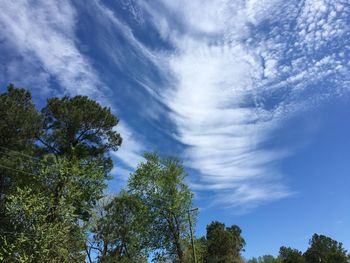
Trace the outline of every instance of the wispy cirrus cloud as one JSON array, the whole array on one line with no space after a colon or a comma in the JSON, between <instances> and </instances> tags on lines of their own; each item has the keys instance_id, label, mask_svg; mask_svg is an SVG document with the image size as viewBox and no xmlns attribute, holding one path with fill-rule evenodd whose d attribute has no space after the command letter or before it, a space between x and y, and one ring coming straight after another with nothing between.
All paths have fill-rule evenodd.
<instances>
[{"instance_id":1,"label":"wispy cirrus cloud","mask_svg":"<svg viewBox=\"0 0 350 263\"><path fill-rule=\"evenodd\" d=\"M177 125L178 131L178 139L187 146L186 154L187 158L187 165L199 171L201 175L196 183L201 185L201 190L211 190L216 188L213 194L217 196L217 201L227 205L246 206L276 199L290 195L292 192L280 182L278 172L275 168L275 162L289 154L288 150L280 151L265 149L260 146L267 139L269 134L278 123L277 119L270 116L274 114L257 105L258 96L257 81L261 77L263 69L252 54L240 45L213 46L185 40L182 54L170 60L171 68L178 78L178 84L174 90L170 90L166 98L168 104L172 110L172 116Z\"/></svg>"},{"instance_id":2,"label":"wispy cirrus cloud","mask_svg":"<svg viewBox=\"0 0 350 263\"><path fill-rule=\"evenodd\" d=\"M80 93L92 95L96 94L96 90L103 87L88 59L82 55L76 45L75 31L76 15L75 10L68 1L55 2L41 1L34 2L25 0L19 1L5 1L2 2L2 11L0 16L1 32L6 41L10 42L12 46L16 48L19 55L27 57L28 60L32 59L40 63L43 71L48 73L51 77L56 79L67 92L75 94Z\"/></svg>"},{"instance_id":3,"label":"wispy cirrus cloud","mask_svg":"<svg viewBox=\"0 0 350 263\"><path fill-rule=\"evenodd\" d=\"M112 100L105 95L109 91L88 57L80 51L76 34L78 16L75 8L70 1L29 1L25 0L15 1L4 0L1 5L2 9L0 16L0 30L2 41L1 48L13 54L11 60L6 63L5 68L2 72L3 78L13 82L18 82L25 86L38 85L42 94L49 94L50 81L57 81L61 91L70 95L80 94L89 96L116 110ZM142 143L135 138L130 127L124 122L117 128L125 140L120 156L116 153L112 153L129 167L136 167L135 162L140 161L143 147ZM61 95L62 92L51 90L51 94Z\"/></svg>"},{"instance_id":4,"label":"wispy cirrus cloud","mask_svg":"<svg viewBox=\"0 0 350 263\"><path fill-rule=\"evenodd\" d=\"M122 147L117 151L119 152L113 152L113 156L114 156L122 161L125 166L128 167L128 171L130 172L134 170L137 166L139 164L143 161L144 161L143 154L145 150L145 148L143 144L138 140L137 140L135 135L131 129L129 127L122 123L121 122L118 126L118 132L120 132L123 136L123 147Z\"/></svg>"},{"instance_id":5,"label":"wispy cirrus cloud","mask_svg":"<svg viewBox=\"0 0 350 263\"><path fill-rule=\"evenodd\" d=\"M168 40L176 47L176 51L168 56L169 66L169 74L173 74L177 82L167 89L163 99L172 110L170 114L177 127L177 139L186 146L186 164L200 172L200 178L192 178L192 187L200 191L209 191L218 198L214 201L230 206L253 207L256 205L288 196L294 193L283 182L283 177L277 169L276 162L293 153L291 149L273 149L263 146L265 142L269 141L275 129L280 126L282 121L296 113L316 105L329 96L340 95L347 91L349 67L347 51L349 35L348 25L349 7L345 1L291 1L287 2L279 0L259 1L252 0L240 1L220 0L222 1L155 1L151 3L147 1L140 3L152 18L162 37ZM330 79L332 83L319 84ZM171 14L171 19L166 18Z\"/></svg>"}]
</instances>

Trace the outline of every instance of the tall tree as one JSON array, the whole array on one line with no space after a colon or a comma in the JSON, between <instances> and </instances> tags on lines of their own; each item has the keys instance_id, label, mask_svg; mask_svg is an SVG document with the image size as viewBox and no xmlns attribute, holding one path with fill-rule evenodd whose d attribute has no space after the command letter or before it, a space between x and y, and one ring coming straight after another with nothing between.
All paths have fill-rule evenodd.
<instances>
[{"instance_id":1,"label":"tall tree","mask_svg":"<svg viewBox=\"0 0 350 263\"><path fill-rule=\"evenodd\" d=\"M130 195L126 192L122 191L119 195L113 198L109 203L104 206L103 216L98 219L93 230L94 235L94 239L100 262L133 262L137 263L147 258L147 236L149 235L147 227L148 225L145 217L143 217L145 208L139 199L134 196Z\"/></svg>"},{"instance_id":2,"label":"tall tree","mask_svg":"<svg viewBox=\"0 0 350 263\"><path fill-rule=\"evenodd\" d=\"M243 249L245 245L245 242L241 235L241 230L238 226L234 225L230 227L225 227L225 224L217 221L214 221L207 226L207 237L206 235L207 243L207 249L206 262L228 263L229 262L241 262L241 258L240 253Z\"/></svg>"},{"instance_id":3,"label":"tall tree","mask_svg":"<svg viewBox=\"0 0 350 263\"><path fill-rule=\"evenodd\" d=\"M17 88L11 84L7 87L7 92L0 94L0 231L10 231L10 219L5 216L5 209L7 196L15 192L17 187L25 185L29 183L33 183L30 174L24 170L31 172L36 168L36 164L33 160L29 161L23 154L32 154L35 147L35 137L40 129L41 122L40 117L32 101L31 94L23 89Z\"/></svg>"},{"instance_id":4,"label":"tall tree","mask_svg":"<svg viewBox=\"0 0 350 263\"><path fill-rule=\"evenodd\" d=\"M18 187L16 191L7 197L4 216L9 219L0 244L0 255L9 262L82 262L84 258L83 252L86 239L84 235L84 222L89 216L96 200L102 197L102 191L105 187L103 169L91 162L83 165L63 159L59 159L53 164L41 168L36 174L32 174L32 177L38 184ZM65 182L57 195L56 191L56 185L61 182Z\"/></svg>"},{"instance_id":5,"label":"tall tree","mask_svg":"<svg viewBox=\"0 0 350 263\"><path fill-rule=\"evenodd\" d=\"M7 92L0 94L0 178L0 202L4 197L4 195L16 182L18 186L20 180L24 180L26 179L24 174L17 171L19 167L24 165L20 155L18 155L18 152L31 154L32 149L35 147L34 140L41 127L41 122L40 117L32 101L31 94L26 90L19 88L15 88L13 84L10 84L7 88Z\"/></svg>"},{"instance_id":6,"label":"tall tree","mask_svg":"<svg viewBox=\"0 0 350 263\"><path fill-rule=\"evenodd\" d=\"M69 180L84 183L82 186L88 190L94 184L100 184L103 180L108 178L108 173L112 167L112 160L108 154L110 150L117 150L121 144L122 140L120 136L114 129L118 123L118 119L111 112L109 108L103 107L98 103L85 96L74 96L76 97L51 98L47 100L47 104L42 110L43 127L38 139L44 149L45 152L54 155L56 159L64 158L71 162L76 162L80 165L88 165L92 162L94 166L99 166L103 168L104 178L99 177L91 178L89 184L86 183L88 178L84 178L83 174L77 173L70 176L77 176ZM65 186L66 180L62 177L56 177L56 181L53 187L55 199L59 200ZM86 194L84 198L92 200L88 193ZM57 207L57 201L53 208Z\"/></svg>"},{"instance_id":7,"label":"tall tree","mask_svg":"<svg viewBox=\"0 0 350 263\"><path fill-rule=\"evenodd\" d=\"M128 183L129 193L140 199L147 209L145 217L149 218L150 222L149 228L151 232L151 241L154 249L163 250L168 258L173 258L174 262L184 262L184 249L188 244L189 225L187 215L192 206L192 199L193 195L185 182L186 173L180 161L175 158L162 158L155 154L145 154L146 162L140 164L136 171L131 176Z\"/></svg>"},{"instance_id":8,"label":"tall tree","mask_svg":"<svg viewBox=\"0 0 350 263\"><path fill-rule=\"evenodd\" d=\"M309 242L310 246L304 254L307 263L317 263L321 262L332 263L347 263L350 259L349 255L347 255L347 251L343 248L343 244L334 240L329 237L322 235L314 234Z\"/></svg>"}]
</instances>

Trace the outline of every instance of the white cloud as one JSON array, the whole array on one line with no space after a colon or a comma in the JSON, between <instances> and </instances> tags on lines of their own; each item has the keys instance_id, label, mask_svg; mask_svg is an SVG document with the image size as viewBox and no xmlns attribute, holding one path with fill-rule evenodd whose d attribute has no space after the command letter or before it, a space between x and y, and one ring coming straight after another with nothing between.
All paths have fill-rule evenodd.
<instances>
[{"instance_id":1,"label":"white cloud","mask_svg":"<svg viewBox=\"0 0 350 263\"><path fill-rule=\"evenodd\" d=\"M228 1L224 0L216 1L202 1L198 0L188 1L184 0L176 1L167 0L169 1L163 1L164 6L171 10L175 16L177 16L184 20L184 24L189 27L193 30L197 30L201 32L212 33L216 33L224 28L225 17L222 16L224 12Z\"/></svg>"},{"instance_id":2,"label":"white cloud","mask_svg":"<svg viewBox=\"0 0 350 263\"><path fill-rule=\"evenodd\" d=\"M15 1L6 0L2 2L2 11L0 15L0 22L2 29L2 34L17 48L20 53L38 60L42 63L43 69L59 81L60 85L66 89L71 93L76 94L80 93L92 95L96 94L96 89L103 88L96 73L89 63L88 59L81 54L75 44L75 12L69 1L52 2L44 1L38 1L34 4L30 1L23 0Z\"/></svg>"},{"instance_id":3,"label":"white cloud","mask_svg":"<svg viewBox=\"0 0 350 263\"><path fill-rule=\"evenodd\" d=\"M255 56L248 51L241 45L229 46L210 46L206 43L183 39L179 55L171 57L170 64L173 73L177 76L178 82L177 86L168 91L167 102L173 111L173 118L177 125L178 131L178 139L188 146L186 164L200 172L202 189L214 189L225 192L216 195L219 200L225 203L244 205L285 197L290 193L287 189L279 184L267 184L275 174L273 163L286 156L286 153L260 149L258 145L264 141L267 132L275 126L275 120L267 121L263 118L264 112L258 108L254 100L257 93L256 86L256 81L260 79L263 69ZM256 183L257 179L261 183Z\"/></svg>"},{"instance_id":4,"label":"white cloud","mask_svg":"<svg viewBox=\"0 0 350 263\"><path fill-rule=\"evenodd\" d=\"M177 50L171 55L167 56L170 74L174 75L177 81L168 88L164 96L164 101L172 109L171 116L178 129L176 138L188 147L185 152L186 165L200 172L200 178L190 178L192 187L198 191L210 191L216 197L216 201L229 205L251 207L269 201L285 197L294 193L283 182L283 177L276 168L276 162L291 154L291 150L279 149L269 149L261 146L284 119L311 106L311 98L315 103L332 94L340 94L346 82L338 76L337 93L333 87L310 91L313 84L329 76L347 72L345 59L338 56L337 52L327 51L320 55L316 53L330 43L332 37L344 37L347 31L345 15L343 1L310 0L305 2L276 0L260 1L251 0L245 1L165 1L141 4L152 18L162 37L170 41ZM256 31L262 22L268 25L267 30ZM303 95L311 91L313 97ZM157 10L160 2L163 9ZM163 14L172 14L170 19ZM268 101L274 95L273 103Z\"/></svg>"},{"instance_id":5,"label":"white cloud","mask_svg":"<svg viewBox=\"0 0 350 263\"><path fill-rule=\"evenodd\" d=\"M122 122L118 125L117 129L118 131L121 135L123 139L123 144L121 148L116 152L112 152L113 156L114 156L123 162L124 166L125 165L131 170L135 169L144 159L142 156L143 152L145 151L144 147L140 141L135 138L135 134L133 134L132 129L130 129L127 125Z\"/></svg>"}]
</instances>

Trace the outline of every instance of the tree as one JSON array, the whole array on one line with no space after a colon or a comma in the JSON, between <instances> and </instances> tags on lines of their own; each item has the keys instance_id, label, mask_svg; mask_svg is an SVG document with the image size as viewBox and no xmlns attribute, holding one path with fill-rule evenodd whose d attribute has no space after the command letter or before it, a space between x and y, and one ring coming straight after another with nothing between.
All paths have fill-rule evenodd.
<instances>
[{"instance_id":1,"label":"tree","mask_svg":"<svg viewBox=\"0 0 350 263\"><path fill-rule=\"evenodd\" d=\"M145 214L145 208L139 199L134 196L130 195L123 190L119 195L113 198L104 208L103 216L98 219L95 227L93 230L94 236L94 240L97 245L96 249L98 250L100 262L133 262L137 263L147 258L147 238L148 234L147 227L147 222L142 215Z\"/></svg>"},{"instance_id":2,"label":"tree","mask_svg":"<svg viewBox=\"0 0 350 263\"><path fill-rule=\"evenodd\" d=\"M204 263L207 248L206 239L205 237L200 237L202 238L196 238L194 242L195 242L195 246L196 258L198 263ZM185 249L184 254L184 258L186 263L190 263L194 262L193 255L193 249L191 245L190 245Z\"/></svg>"},{"instance_id":3,"label":"tree","mask_svg":"<svg viewBox=\"0 0 350 263\"><path fill-rule=\"evenodd\" d=\"M0 202L4 199L4 195L11 189L11 186L20 184L19 180L25 180L26 178L22 174L15 171L18 167L24 166L22 159L14 151L30 154L35 146L34 142L35 138L39 131L41 126L41 122L40 117L32 101L31 94L23 89L15 88L13 84L10 84L7 89L7 92L0 94L0 165Z\"/></svg>"},{"instance_id":4,"label":"tree","mask_svg":"<svg viewBox=\"0 0 350 263\"><path fill-rule=\"evenodd\" d=\"M37 176L35 181L40 183L36 186L43 192L45 192L51 196L53 202L51 207L49 220L56 220L56 210L59 209L62 204L62 200L64 200L64 204L72 206L76 215L82 220L87 221L93 208L98 200L103 197L103 191L106 187L105 176L103 168L99 166L99 162L92 162L86 163L82 162L70 161L61 157L53 165L43 167L43 176Z\"/></svg>"},{"instance_id":5,"label":"tree","mask_svg":"<svg viewBox=\"0 0 350 263\"><path fill-rule=\"evenodd\" d=\"M304 259L301 251L287 247L282 246L280 249L279 254L279 258L280 258L282 263L304 263L306 262L305 259Z\"/></svg>"},{"instance_id":6,"label":"tree","mask_svg":"<svg viewBox=\"0 0 350 263\"><path fill-rule=\"evenodd\" d=\"M248 260L247 259L247 263L259 263L257 258L254 257Z\"/></svg>"},{"instance_id":7,"label":"tree","mask_svg":"<svg viewBox=\"0 0 350 263\"><path fill-rule=\"evenodd\" d=\"M247 261L247 263L280 263L283 261L279 258L275 258L274 256L270 255L263 255L265 256L260 256L257 258L253 258Z\"/></svg>"},{"instance_id":8,"label":"tree","mask_svg":"<svg viewBox=\"0 0 350 263\"><path fill-rule=\"evenodd\" d=\"M146 208L145 218L148 218L150 223L149 228L151 232L150 241L154 249L164 252L164 257L173 258L174 262L184 262L184 249L188 244L188 239L189 227L187 215L192 206L192 199L193 195L184 181L186 176L184 169L181 163L178 159L169 157L163 159L156 154L145 154L146 162L139 165L137 169L131 176L128 183L129 193L138 197Z\"/></svg>"},{"instance_id":9,"label":"tree","mask_svg":"<svg viewBox=\"0 0 350 263\"><path fill-rule=\"evenodd\" d=\"M7 197L6 210L4 216L10 220L5 233L9 233L3 241L7 244L0 246L4 252L4 258L13 258L13 262L21 262L16 259L26 262L73 262L77 260L80 262L85 258L82 252L84 250L86 238L84 235L84 221L87 220L96 201L102 197L102 192L105 187L105 183L104 170L99 165L92 162L86 164L61 158L50 165L44 165L36 174L32 174L32 178L36 183L35 185L31 184L23 187L18 187L17 191ZM63 251L59 257L55 256L51 250L56 251ZM63 185L57 193L57 184Z\"/></svg>"},{"instance_id":10,"label":"tree","mask_svg":"<svg viewBox=\"0 0 350 263\"><path fill-rule=\"evenodd\" d=\"M63 156L69 159L88 160L100 160L107 172L111 169L112 163L111 159L107 154L109 150L117 151L122 142L122 138L114 129L120 120L111 113L110 108L103 107L98 103L85 96L76 96L72 98L66 96L62 98L48 98L46 107L42 109L43 127L42 131L38 139L42 144L46 152L54 154L56 156Z\"/></svg>"},{"instance_id":11,"label":"tree","mask_svg":"<svg viewBox=\"0 0 350 263\"><path fill-rule=\"evenodd\" d=\"M47 100L47 104L42 110L43 127L38 138L45 153L54 155L56 160L64 158L71 163L75 162L82 166L89 166L91 162L94 167L102 167L104 177L86 178L81 173L76 174L72 173L71 176L78 176L69 180L83 184L87 190L101 184L104 179L109 179L108 174L112 167L112 160L108 154L109 150L117 150L121 144L122 140L120 136L113 128L118 124L118 119L111 112L109 108L103 107L98 103L85 96L76 96L71 98L66 96L62 98L51 98ZM58 177L56 183L52 185L54 193L55 200L59 200L65 186L66 179L62 180ZM91 195L87 192L80 200L90 203L96 201L96 195ZM88 212L84 210L81 215L87 220ZM99 192L100 188L93 188ZM57 201L54 205L53 210L57 205Z\"/></svg>"},{"instance_id":12,"label":"tree","mask_svg":"<svg viewBox=\"0 0 350 263\"><path fill-rule=\"evenodd\" d=\"M15 192L17 187L21 185L25 185L32 182L28 173L22 173L23 169L32 172L35 168L35 163L24 160L22 154L32 154L35 145L34 143L36 135L40 129L41 122L40 117L32 101L31 94L23 89L16 88L11 83L7 88L6 92L0 94L0 231L10 231L10 225L9 218L5 216L5 211L7 196Z\"/></svg>"},{"instance_id":13,"label":"tree","mask_svg":"<svg viewBox=\"0 0 350 263\"><path fill-rule=\"evenodd\" d=\"M307 263L317 263L321 262L330 263L347 263L350 258L346 251L343 247L342 243L336 241L327 236L314 234L309 242L310 246L304 254L304 258L305 258Z\"/></svg>"},{"instance_id":14,"label":"tree","mask_svg":"<svg viewBox=\"0 0 350 263\"><path fill-rule=\"evenodd\" d=\"M216 262L220 263L233 262L240 262L241 260L240 253L243 249L245 245L245 241L241 236L241 230L238 226L234 225L230 227L225 227L225 224L221 223L217 221L214 221L207 226L207 237L206 235L207 243L207 249L206 262Z\"/></svg>"},{"instance_id":15,"label":"tree","mask_svg":"<svg viewBox=\"0 0 350 263\"><path fill-rule=\"evenodd\" d=\"M62 204L58 212L60 219L54 222L47 221L49 209L52 204L52 198L43 192L38 192L28 187L22 189L18 188L16 193L10 195L6 204L6 216L11 218L12 230L2 233L0 240L0 261L6 263L29 263L42 262L47 263L82 262L85 256L79 252L84 243L81 231L74 222L76 219L72 207L65 203Z\"/></svg>"}]
</instances>

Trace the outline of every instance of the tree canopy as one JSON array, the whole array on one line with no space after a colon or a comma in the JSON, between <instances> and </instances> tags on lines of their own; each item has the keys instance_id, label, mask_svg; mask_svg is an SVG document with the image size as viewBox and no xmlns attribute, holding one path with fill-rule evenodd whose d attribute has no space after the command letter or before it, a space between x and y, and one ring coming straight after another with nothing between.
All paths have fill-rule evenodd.
<instances>
[{"instance_id":1,"label":"tree canopy","mask_svg":"<svg viewBox=\"0 0 350 263\"><path fill-rule=\"evenodd\" d=\"M0 170L0 202L4 197L4 195L10 191L15 184L21 184L26 178L15 170L20 166L27 165L21 159L11 151L21 151L22 153L33 154L33 151L35 139L41 127L41 118L32 101L31 94L27 91L23 89L14 87L11 83L8 87L6 92L0 94L0 159L1 163ZM11 167L9 169L5 167Z\"/></svg>"},{"instance_id":2,"label":"tree canopy","mask_svg":"<svg viewBox=\"0 0 350 263\"><path fill-rule=\"evenodd\" d=\"M184 246L189 240L189 226L187 218L189 211L192 207L192 199L193 195L185 182L186 173L180 161L176 158L171 157L161 158L157 154L149 153L145 155L146 162L141 164L131 176L128 185L129 193L140 199L146 208L146 213L142 216L151 222L149 226L152 232L152 236L150 241L157 250L164 256L176 260L180 262L184 262Z\"/></svg>"},{"instance_id":3,"label":"tree canopy","mask_svg":"<svg viewBox=\"0 0 350 263\"><path fill-rule=\"evenodd\" d=\"M101 105L85 96L76 96L72 98L66 96L62 98L51 98L47 100L47 105L42 109L41 114L43 121L43 126L39 137L38 138L46 152L59 156L63 156L70 159L74 158L80 160L99 160L107 170L111 169L112 165L110 157L106 156L109 150L117 151L122 142L121 136L113 129L118 123L118 118L112 114L110 109Z\"/></svg>"},{"instance_id":4,"label":"tree canopy","mask_svg":"<svg viewBox=\"0 0 350 263\"><path fill-rule=\"evenodd\" d=\"M282 246L280 249L279 254L279 258L280 258L282 263L304 263L306 262L303 256L301 251L287 247Z\"/></svg>"},{"instance_id":5,"label":"tree canopy","mask_svg":"<svg viewBox=\"0 0 350 263\"><path fill-rule=\"evenodd\" d=\"M337 242L329 237L322 235L314 234L309 242L310 246L304 254L304 257L307 263L329 262L331 263L335 262L340 263L347 263L350 259L349 255L347 255L347 251L343 247L342 243Z\"/></svg>"},{"instance_id":6,"label":"tree canopy","mask_svg":"<svg viewBox=\"0 0 350 263\"><path fill-rule=\"evenodd\" d=\"M147 227L148 224L142 216L145 212L145 208L140 200L135 196L131 195L124 191L122 191L119 195L115 197L103 207L104 210L103 217L98 218L97 222L93 230L94 236L94 240L97 244L100 262L118 262L122 261L129 262L140 262L146 258L147 258L147 252L148 242L147 237L149 234Z\"/></svg>"},{"instance_id":7,"label":"tree canopy","mask_svg":"<svg viewBox=\"0 0 350 263\"><path fill-rule=\"evenodd\" d=\"M207 233L206 237L207 243L207 251L205 259L206 262L216 262L220 263L233 262L241 262L240 253L243 249L245 245L245 241L241 235L241 230L238 226L234 225L225 228L225 224L217 221L214 221L207 226Z\"/></svg>"}]
</instances>

